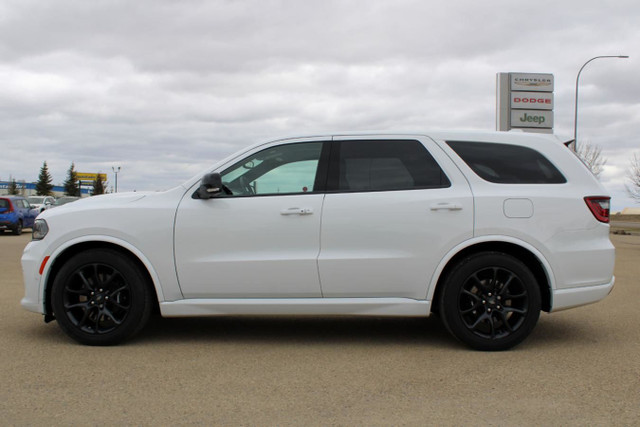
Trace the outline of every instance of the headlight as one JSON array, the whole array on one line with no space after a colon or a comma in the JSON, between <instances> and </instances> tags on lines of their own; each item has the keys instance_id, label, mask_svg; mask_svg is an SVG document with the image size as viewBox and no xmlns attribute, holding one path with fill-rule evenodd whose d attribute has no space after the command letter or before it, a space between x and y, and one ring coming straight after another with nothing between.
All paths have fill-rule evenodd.
<instances>
[{"instance_id":1,"label":"headlight","mask_svg":"<svg viewBox=\"0 0 640 427\"><path fill-rule=\"evenodd\" d=\"M36 219L33 226L32 231L32 240L42 240L47 234L49 230L47 222L43 219Z\"/></svg>"}]
</instances>

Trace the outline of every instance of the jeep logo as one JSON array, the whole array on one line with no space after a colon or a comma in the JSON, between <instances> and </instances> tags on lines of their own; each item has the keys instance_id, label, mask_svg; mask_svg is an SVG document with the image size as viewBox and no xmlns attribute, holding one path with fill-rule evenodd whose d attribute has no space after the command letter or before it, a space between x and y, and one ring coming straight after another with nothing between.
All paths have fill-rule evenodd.
<instances>
[{"instance_id":1,"label":"jeep logo","mask_svg":"<svg viewBox=\"0 0 640 427\"><path fill-rule=\"evenodd\" d=\"M532 122L540 125L544 123L545 121L545 117L543 116L535 116L527 115L525 112L524 115L518 119L522 122Z\"/></svg>"}]
</instances>

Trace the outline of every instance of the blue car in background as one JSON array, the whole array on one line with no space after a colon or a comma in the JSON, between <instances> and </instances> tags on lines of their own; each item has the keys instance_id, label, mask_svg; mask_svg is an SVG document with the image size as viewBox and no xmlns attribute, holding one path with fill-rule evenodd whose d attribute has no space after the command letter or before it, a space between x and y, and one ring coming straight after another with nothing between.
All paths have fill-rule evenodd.
<instances>
[{"instance_id":1,"label":"blue car in background","mask_svg":"<svg viewBox=\"0 0 640 427\"><path fill-rule=\"evenodd\" d=\"M4 230L10 230L14 235L21 235L23 228L32 228L35 219L39 213L39 210L32 208L26 198L19 196L0 196L0 232L4 232Z\"/></svg>"}]
</instances>

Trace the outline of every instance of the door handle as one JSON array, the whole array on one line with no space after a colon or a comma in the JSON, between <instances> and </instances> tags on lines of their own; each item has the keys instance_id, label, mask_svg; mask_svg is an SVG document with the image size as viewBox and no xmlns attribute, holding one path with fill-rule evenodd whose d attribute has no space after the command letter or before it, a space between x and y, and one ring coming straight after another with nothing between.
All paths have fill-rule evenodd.
<instances>
[{"instance_id":1,"label":"door handle","mask_svg":"<svg viewBox=\"0 0 640 427\"><path fill-rule=\"evenodd\" d=\"M313 209L311 208L299 208L295 207L293 208L289 208L281 210L280 214L283 215L309 215L313 213Z\"/></svg>"},{"instance_id":2,"label":"door handle","mask_svg":"<svg viewBox=\"0 0 640 427\"><path fill-rule=\"evenodd\" d=\"M431 205L430 208L433 211L444 210L448 210L453 211L462 210L462 205L461 205L457 203L449 203L443 202L445 203L436 203Z\"/></svg>"}]
</instances>

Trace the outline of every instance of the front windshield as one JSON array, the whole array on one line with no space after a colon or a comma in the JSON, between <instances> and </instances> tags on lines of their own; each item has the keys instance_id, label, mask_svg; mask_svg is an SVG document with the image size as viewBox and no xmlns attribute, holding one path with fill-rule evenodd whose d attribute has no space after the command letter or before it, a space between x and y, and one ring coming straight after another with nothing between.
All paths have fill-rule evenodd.
<instances>
[{"instance_id":1,"label":"front windshield","mask_svg":"<svg viewBox=\"0 0 640 427\"><path fill-rule=\"evenodd\" d=\"M42 204L44 200L44 197L38 197L32 196L34 197L28 197L27 199L30 204Z\"/></svg>"}]
</instances>

